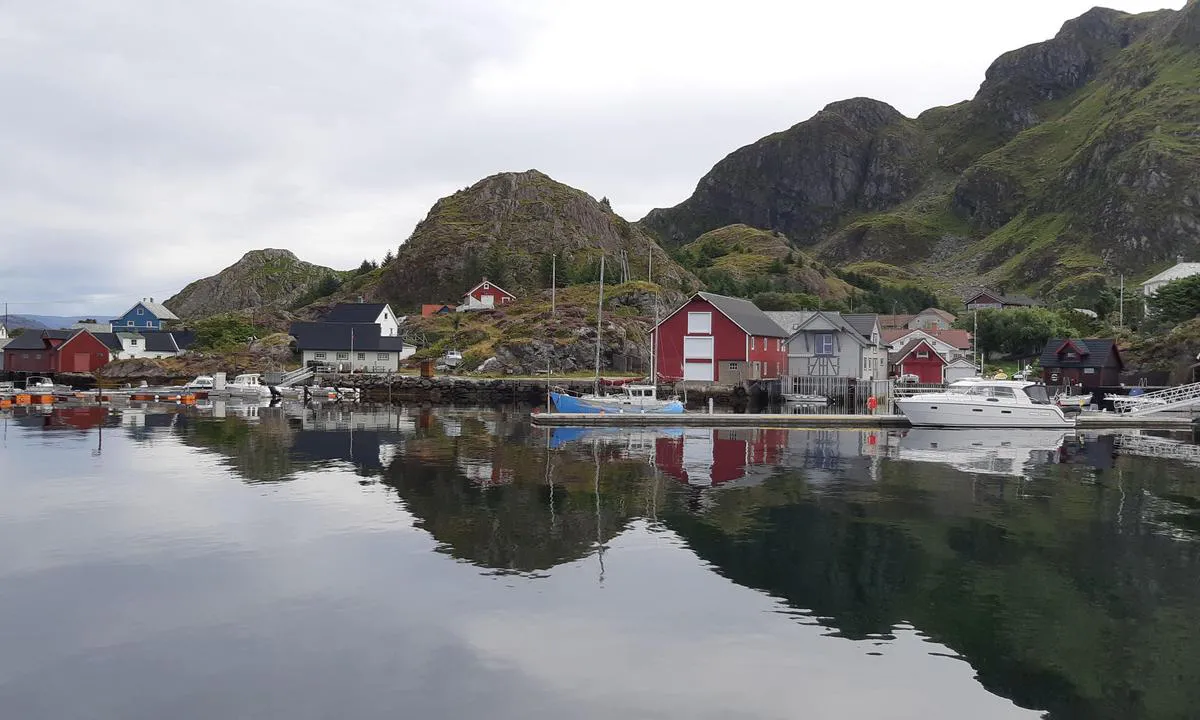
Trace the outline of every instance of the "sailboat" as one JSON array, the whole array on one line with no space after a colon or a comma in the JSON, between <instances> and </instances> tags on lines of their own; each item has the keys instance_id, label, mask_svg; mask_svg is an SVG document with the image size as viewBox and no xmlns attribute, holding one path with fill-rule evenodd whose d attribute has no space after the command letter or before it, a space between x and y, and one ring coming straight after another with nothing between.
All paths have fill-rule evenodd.
<instances>
[{"instance_id":1,"label":"sailboat","mask_svg":"<svg viewBox=\"0 0 1200 720\"><path fill-rule=\"evenodd\" d=\"M655 354L655 346L657 342L657 330L651 348L651 382L647 384L627 384L622 387L620 394L605 395L600 393L600 372L602 319L604 292L604 256L601 254L599 296L595 364L595 388L593 393L576 396L571 395L562 390L552 391L550 395L556 410L561 413L576 414L632 413L683 413L684 405L676 399L663 400L657 397ZM655 310L656 325L658 320L658 308L656 299Z\"/></svg>"}]
</instances>

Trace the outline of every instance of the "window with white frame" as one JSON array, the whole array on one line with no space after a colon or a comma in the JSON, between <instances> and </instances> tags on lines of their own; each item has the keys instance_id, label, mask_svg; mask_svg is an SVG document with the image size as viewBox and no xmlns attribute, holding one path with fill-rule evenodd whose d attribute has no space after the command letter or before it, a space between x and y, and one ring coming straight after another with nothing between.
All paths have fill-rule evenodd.
<instances>
[{"instance_id":1,"label":"window with white frame","mask_svg":"<svg viewBox=\"0 0 1200 720\"><path fill-rule=\"evenodd\" d=\"M322 360L326 359L326 353L323 351L314 352L314 359L318 360Z\"/></svg>"},{"instance_id":2,"label":"window with white frame","mask_svg":"<svg viewBox=\"0 0 1200 720\"><path fill-rule=\"evenodd\" d=\"M712 312L688 312L687 334L711 334L712 330Z\"/></svg>"},{"instance_id":3,"label":"window with white frame","mask_svg":"<svg viewBox=\"0 0 1200 720\"><path fill-rule=\"evenodd\" d=\"M1088 367L1083 369L1083 374L1095 374L1096 370L1094 367Z\"/></svg>"},{"instance_id":4,"label":"window with white frame","mask_svg":"<svg viewBox=\"0 0 1200 720\"><path fill-rule=\"evenodd\" d=\"M390 353L385 352L381 352L377 354L377 360L385 361L390 359Z\"/></svg>"},{"instance_id":5,"label":"window with white frame","mask_svg":"<svg viewBox=\"0 0 1200 720\"><path fill-rule=\"evenodd\" d=\"M756 338L753 336L751 336L750 341L751 350L755 350L756 348Z\"/></svg>"},{"instance_id":6,"label":"window with white frame","mask_svg":"<svg viewBox=\"0 0 1200 720\"><path fill-rule=\"evenodd\" d=\"M144 313L144 308L139 306L137 309L137 314L139 315L143 315Z\"/></svg>"},{"instance_id":7,"label":"window with white frame","mask_svg":"<svg viewBox=\"0 0 1200 720\"><path fill-rule=\"evenodd\" d=\"M921 349L916 351L916 357L919 359L929 359L929 351L926 349Z\"/></svg>"},{"instance_id":8,"label":"window with white frame","mask_svg":"<svg viewBox=\"0 0 1200 720\"><path fill-rule=\"evenodd\" d=\"M357 353L357 360L361 361L365 361L366 357L366 353L362 352L358 352L360 353Z\"/></svg>"},{"instance_id":9,"label":"window with white frame","mask_svg":"<svg viewBox=\"0 0 1200 720\"><path fill-rule=\"evenodd\" d=\"M864 356L863 361L863 370L868 372L871 368L871 358Z\"/></svg>"},{"instance_id":10,"label":"window with white frame","mask_svg":"<svg viewBox=\"0 0 1200 720\"><path fill-rule=\"evenodd\" d=\"M820 355L834 355L834 338L832 334L816 334L815 341L815 354Z\"/></svg>"},{"instance_id":11,"label":"window with white frame","mask_svg":"<svg viewBox=\"0 0 1200 720\"><path fill-rule=\"evenodd\" d=\"M729 362L727 366L727 369L731 371L736 371L738 368L738 363L736 362Z\"/></svg>"},{"instance_id":12,"label":"window with white frame","mask_svg":"<svg viewBox=\"0 0 1200 720\"><path fill-rule=\"evenodd\" d=\"M337 360L349 360L349 352L337 352Z\"/></svg>"}]
</instances>

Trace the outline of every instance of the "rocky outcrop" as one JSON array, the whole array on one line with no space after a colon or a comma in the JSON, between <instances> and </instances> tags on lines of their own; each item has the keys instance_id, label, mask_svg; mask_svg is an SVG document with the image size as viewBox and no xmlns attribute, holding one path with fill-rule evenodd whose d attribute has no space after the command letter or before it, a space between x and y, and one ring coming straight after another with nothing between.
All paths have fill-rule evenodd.
<instances>
[{"instance_id":1,"label":"rocky outcrop","mask_svg":"<svg viewBox=\"0 0 1200 720\"><path fill-rule=\"evenodd\" d=\"M640 229L621 218L607 204L534 170L494 175L437 202L399 250L394 261L382 267L378 283L364 290L368 296L410 309L422 303L455 302L484 276L517 295L550 286L551 259L556 256L558 278L571 283L596 280L601 253L607 257L607 278L619 277L626 266L631 279L646 279L649 254L654 253L654 281L673 288L691 287L696 280L683 270Z\"/></svg>"},{"instance_id":2,"label":"rocky outcrop","mask_svg":"<svg viewBox=\"0 0 1200 720\"><path fill-rule=\"evenodd\" d=\"M248 252L237 262L215 275L194 281L164 303L170 309L186 321L224 313L240 311L287 310L337 289L345 274L329 268L301 261L291 251L280 249L263 249Z\"/></svg>"},{"instance_id":3,"label":"rocky outcrop","mask_svg":"<svg viewBox=\"0 0 1200 720\"><path fill-rule=\"evenodd\" d=\"M670 244L684 244L713 229L737 223L779 231L800 244L811 244L849 212L885 209L908 198L924 177L919 158L925 148L916 125L888 104L864 97L830 104L811 119L732 152L701 179L693 195L675 208L653 210L640 222Z\"/></svg>"},{"instance_id":4,"label":"rocky outcrop","mask_svg":"<svg viewBox=\"0 0 1200 720\"><path fill-rule=\"evenodd\" d=\"M974 229L988 231L997 230L1014 218L1026 204L1027 197L1019 179L1003 170L986 166L967 168L955 187L952 198L953 209L968 220Z\"/></svg>"}]
</instances>

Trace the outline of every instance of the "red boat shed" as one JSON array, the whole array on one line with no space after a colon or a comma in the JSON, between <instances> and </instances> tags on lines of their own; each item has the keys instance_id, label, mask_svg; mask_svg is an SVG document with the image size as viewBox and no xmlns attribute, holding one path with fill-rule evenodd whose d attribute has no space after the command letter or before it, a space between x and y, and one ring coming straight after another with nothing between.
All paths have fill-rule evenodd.
<instances>
[{"instance_id":1,"label":"red boat shed","mask_svg":"<svg viewBox=\"0 0 1200 720\"><path fill-rule=\"evenodd\" d=\"M515 300L515 296L490 282L487 277L483 277L476 286L464 294L464 301L469 302L469 298L473 298L480 304L491 307L498 307L509 304Z\"/></svg>"},{"instance_id":2,"label":"red boat shed","mask_svg":"<svg viewBox=\"0 0 1200 720\"><path fill-rule=\"evenodd\" d=\"M916 375L919 383L940 384L944 382L944 373L947 362L941 355L924 340L918 339L910 342L895 354L895 359L893 363L897 376Z\"/></svg>"},{"instance_id":3,"label":"red boat shed","mask_svg":"<svg viewBox=\"0 0 1200 720\"><path fill-rule=\"evenodd\" d=\"M27 330L4 346L5 368L9 372L51 374L65 372L91 372L106 364L110 358L110 349L102 341L87 330Z\"/></svg>"},{"instance_id":4,"label":"red boat shed","mask_svg":"<svg viewBox=\"0 0 1200 720\"><path fill-rule=\"evenodd\" d=\"M671 381L678 380L735 385L745 381L777 379L784 373L787 365L786 332L749 300L699 292L659 323L654 330L657 375L661 379Z\"/></svg>"}]
</instances>

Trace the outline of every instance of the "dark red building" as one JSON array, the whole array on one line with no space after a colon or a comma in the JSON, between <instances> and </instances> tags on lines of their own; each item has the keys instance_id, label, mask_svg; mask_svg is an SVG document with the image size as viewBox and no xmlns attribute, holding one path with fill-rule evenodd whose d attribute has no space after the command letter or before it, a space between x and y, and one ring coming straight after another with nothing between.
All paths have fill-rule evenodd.
<instances>
[{"instance_id":1,"label":"dark red building","mask_svg":"<svg viewBox=\"0 0 1200 720\"><path fill-rule=\"evenodd\" d=\"M66 372L91 372L106 364L110 358L110 348L87 330L28 330L9 342L4 348L6 370L14 373L51 374Z\"/></svg>"},{"instance_id":2,"label":"dark red building","mask_svg":"<svg viewBox=\"0 0 1200 720\"><path fill-rule=\"evenodd\" d=\"M700 292L660 322L654 332L657 372L660 379L694 381L735 385L748 380L777 379L787 370L787 333L751 302L742 299Z\"/></svg>"},{"instance_id":3,"label":"dark red building","mask_svg":"<svg viewBox=\"0 0 1200 720\"><path fill-rule=\"evenodd\" d=\"M509 304L516 299L514 295L497 286L485 277L476 286L463 295L464 304L469 304L472 298L479 304L490 307L498 307Z\"/></svg>"},{"instance_id":4,"label":"dark red building","mask_svg":"<svg viewBox=\"0 0 1200 720\"><path fill-rule=\"evenodd\" d=\"M893 367L896 376L915 375L918 383L939 384L944 382L947 361L926 340L916 339L907 344L889 358L889 362Z\"/></svg>"},{"instance_id":5,"label":"dark red building","mask_svg":"<svg viewBox=\"0 0 1200 720\"><path fill-rule=\"evenodd\" d=\"M1081 339L1057 338L1049 341L1042 352L1040 363L1043 370L1043 382L1049 386L1077 385L1089 389L1120 385L1120 374L1125 367L1114 339Z\"/></svg>"}]
</instances>

